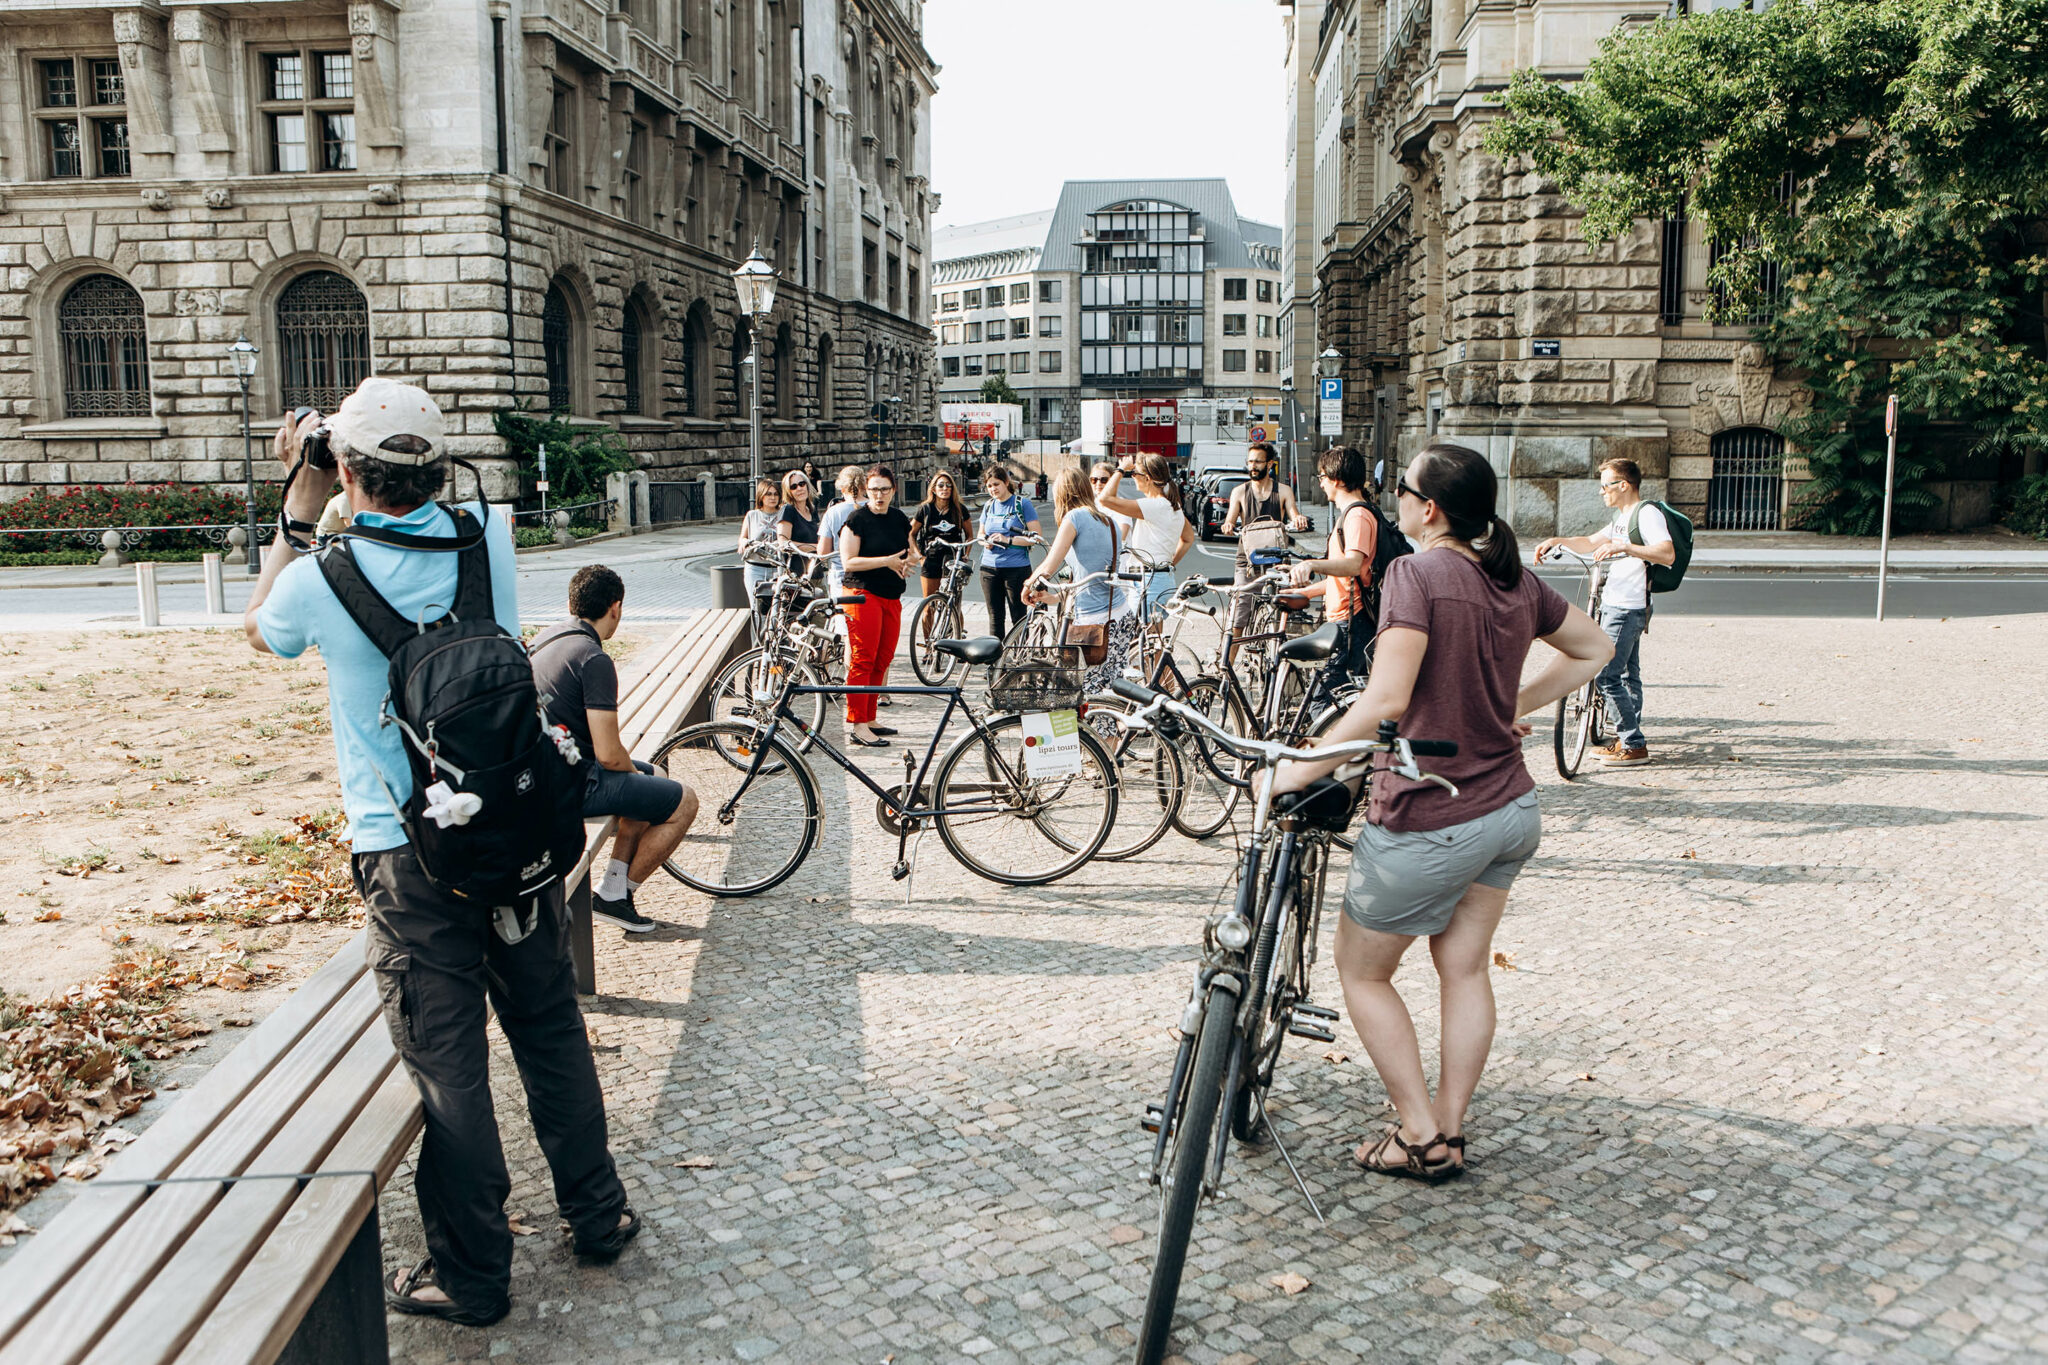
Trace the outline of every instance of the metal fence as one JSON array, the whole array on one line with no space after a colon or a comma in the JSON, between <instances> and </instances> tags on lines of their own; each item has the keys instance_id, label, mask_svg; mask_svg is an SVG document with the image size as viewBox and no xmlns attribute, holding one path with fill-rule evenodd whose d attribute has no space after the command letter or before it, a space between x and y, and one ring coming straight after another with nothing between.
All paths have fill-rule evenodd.
<instances>
[{"instance_id":1,"label":"metal fence","mask_svg":"<svg viewBox=\"0 0 2048 1365\"><path fill-rule=\"evenodd\" d=\"M704 484L699 480L668 482L648 482L650 519L657 525L683 521L700 521L705 519Z\"/></svg>"},{"instance_id":2,"label":"metal fence","mask_svg":"<svg viewBox=\"0 0 2048 1365\"><path fill-rule=\"evenodd\" d=\"M1712 470L1708 490L1705 530L1779 530L1782 495L1784 440L1777 432L1749 426L1722 431L1711 438Z\"/></svg>"},{"instance_id":3,"label":"metal fence","mask_svg":"<svg viewBox=\"0 0 2048 1365\"><path fill-rule=\"evenodd\" d=\"M752 505L752 484L744 481L722 480L714 483L714 515L719 518L733 518L743 516Z\"/></svg>"}]
</instances>

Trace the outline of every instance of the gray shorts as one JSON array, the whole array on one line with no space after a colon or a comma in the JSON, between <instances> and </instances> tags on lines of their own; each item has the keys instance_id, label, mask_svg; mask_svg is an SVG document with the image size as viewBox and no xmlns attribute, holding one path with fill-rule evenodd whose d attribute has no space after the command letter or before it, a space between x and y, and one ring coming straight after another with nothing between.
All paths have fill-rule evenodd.
<instances>
[{"instance_id":1,"label":"gray shorts","mask_svg":"<svg viewBox=\"0 0 2048 1365\"><path fill-rule=\"evenodd\" d=\"M1391 832L1373 823L1360 827L1344 896L1344 914L1359 926L1391 934L1425 937L1440 933L1449 925L1454 908L1472 884L1507 890L1540 843L1541 823L1536 793L1532 791L1481 817L1436 831Z\"/></svg>"},{"instance_id":2,"label":"gray shorts","mask_svg":"<svg viewBox=\"0 0 2048 1365\"><path fill-rule=\"evenodd\" d=\"M652 824L665 823L682 804L684 788L680 782L659 775L651 763L635 759L635 772L627 773L597 767L588 777L582 812L585 817L612 815Z\"/></svg>"}]
</instances>

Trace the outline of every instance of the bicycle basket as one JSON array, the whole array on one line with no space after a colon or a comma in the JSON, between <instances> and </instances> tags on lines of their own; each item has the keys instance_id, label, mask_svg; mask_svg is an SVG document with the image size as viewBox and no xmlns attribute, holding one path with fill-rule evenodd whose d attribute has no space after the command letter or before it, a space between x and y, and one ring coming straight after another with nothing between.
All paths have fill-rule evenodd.
<instances>
[{"instance_id":1,"label":"bicycle basket","mask_svg":"<svg viewBox=\"0 0 2048 1365\"><path fill-rule=\"evenodd\" d=\"M1079 709L1082 698L1085 672L1079 646L1049 645L1021 645L1006 647L995 669L987 697L992 710L1005 713Z\"/></svg>"}]
</instances>

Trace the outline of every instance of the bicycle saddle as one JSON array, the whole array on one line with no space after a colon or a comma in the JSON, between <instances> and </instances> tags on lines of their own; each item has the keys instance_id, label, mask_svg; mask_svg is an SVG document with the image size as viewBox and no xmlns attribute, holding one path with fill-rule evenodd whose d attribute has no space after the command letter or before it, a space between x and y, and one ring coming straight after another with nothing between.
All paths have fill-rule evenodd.
<instances>
[{"instance_id":1,"label":"bicycle saddle","mask_svg":"<svg viewBox=\"0 0 2048 1365\"><path fill-rule=\"evenodd\" d=\"M1309 633L1289 641L1280 648L1279 657L1296 663L1319 663L1328 660L1335 651L1341 626L1341 622L1330 622Z\"/></svg>"},{"instance_id":2,"label":"bicycle saddle","mask_svg":"<svg viewBox=\"0 0 2048 1365\"><path fill-rule=\"evenodd\" d=\"M958 659L970 665L983 665L995 663L1002 653L1002 640L991 635L967 639L947 639L934 641L931 646L935 651Z\"/></svg>"},{"instance_id":3,"label":"bicycle saddle","mask_svg":"<svg viewBox=\"0 0 2048 1365\"><path fill-rule=\"evenodd\" d=\"M1276 595L1274 599L1275 605L1284 611L1295 612L1306 609L1312 599L1312 594L1297 592L1284 592Z\"/></svg>"},{"instance_id":4,"label":"bicycle saddle","mask_svg":"<svg viewBox=\"0 0 2048 1365\"><path fill-rule=\"evenodd\" d=\"M1350 783L1326 775L1301 790L1282 794L1273 799L1275 815L1282 817L1299 816L1312 826L1341 833L1349 823L1356 795Z\"/></svg>"}]
</instances>

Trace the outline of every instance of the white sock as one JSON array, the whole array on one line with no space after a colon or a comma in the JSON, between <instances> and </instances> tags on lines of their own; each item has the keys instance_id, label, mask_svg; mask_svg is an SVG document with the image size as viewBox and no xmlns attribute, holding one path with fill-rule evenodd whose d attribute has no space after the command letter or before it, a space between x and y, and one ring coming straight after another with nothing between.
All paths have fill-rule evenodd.
<instances>
[{"instance_id":1,"label":"white sock","mask_svg":"<svg viewBox=\"0 0 2048 1365\"><path fill-rule=\"evenodd\" d=\"M629 865L620 859L611 859L608 864L604 875L595 891L597 897L608 900L622 899L628 892L627 874Z\"/></svg>"},{"instance_id":2,"label":"white sock","mask_svg":"<svg viewBox=\"0 0 2048 1365\"><path fill-rule=\"evenodd\" d=\"M636 893L644 883L640 882L636 882L628 880L626 884L629 893Z\"/></svg>"}]
</instances>

